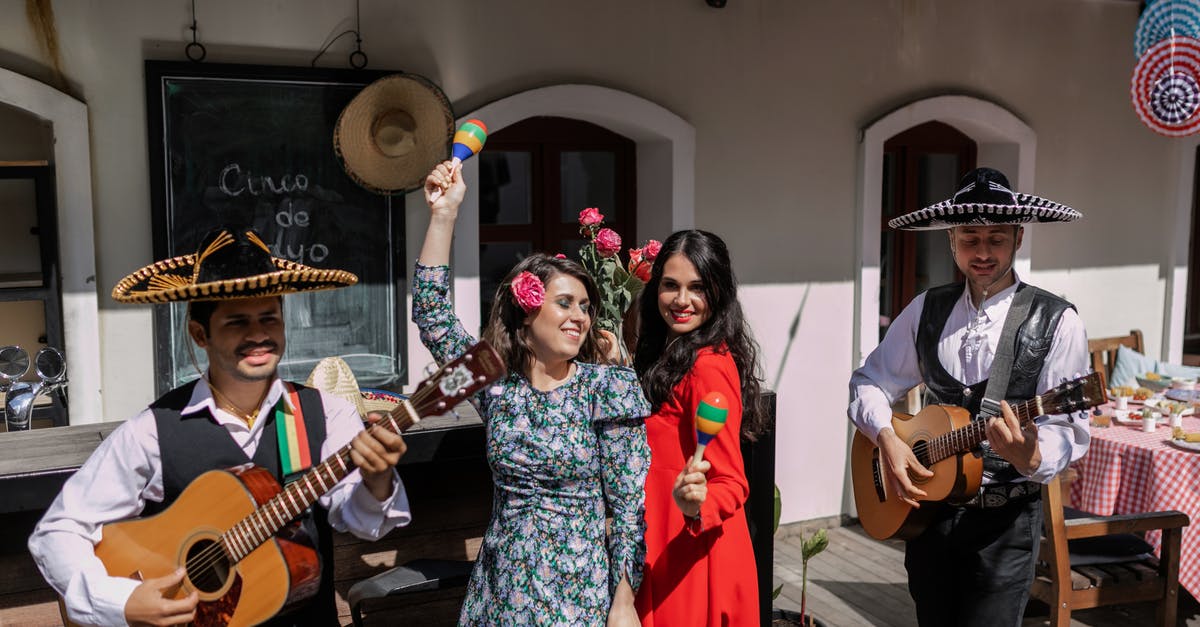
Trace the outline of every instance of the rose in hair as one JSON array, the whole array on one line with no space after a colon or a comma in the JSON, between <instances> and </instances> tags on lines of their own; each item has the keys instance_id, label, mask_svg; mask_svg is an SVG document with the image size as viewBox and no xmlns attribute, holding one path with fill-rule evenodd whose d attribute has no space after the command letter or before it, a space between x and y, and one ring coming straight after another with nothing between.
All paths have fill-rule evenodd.
<instances>
[{"instance_id":1,"label":"rose in hair","mask_svg":"<svg viewBox=\"0 0 1200 627\"><path fill-rule=\"evenodd\" d=\"M538 276L528 271L523 271L514 278L510 285L510 289L518 306L527 314L537 309L544 303L545 291L545 286Z\"/></svg>"}]
</instances>

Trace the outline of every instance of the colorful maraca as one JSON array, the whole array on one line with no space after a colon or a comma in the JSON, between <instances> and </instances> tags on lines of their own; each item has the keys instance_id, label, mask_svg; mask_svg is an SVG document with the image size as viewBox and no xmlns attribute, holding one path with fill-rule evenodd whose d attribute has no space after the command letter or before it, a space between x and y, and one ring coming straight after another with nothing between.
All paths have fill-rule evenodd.
<instances>
[{"instance_id":1,"label":"colorful maraca","mask_svg":"<svg viewBox=\"0 0 1200 627\"><path fill-rule=\"evenodd\" d=\"M703 458L703 454L706 447L719 432L724 428L729 409L728 402L725 395L714 391L703 396L696 411L697 448L693 460L693 464L698 464Z\"/></svg>"},{"instance_id":2,"label":"colorful maraca","mask_svg":"<svg viewBox=\"0 0 1200 627\"><path fill-rule=\"evenodd\" d=\"M462 124L453 136L452 155L452 171L458 168L463 161L478 153L482 148L487 138L487 129L483 122L477 119L470 119ZM431 200L436 201L445 190L439 188L431 193Z\"/></svg>"}]
</instances>

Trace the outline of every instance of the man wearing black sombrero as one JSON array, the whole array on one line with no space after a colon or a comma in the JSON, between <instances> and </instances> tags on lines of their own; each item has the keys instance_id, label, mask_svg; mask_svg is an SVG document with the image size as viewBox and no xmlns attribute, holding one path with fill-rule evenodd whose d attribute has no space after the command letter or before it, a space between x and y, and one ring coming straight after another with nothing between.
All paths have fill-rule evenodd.
<instances>
[{"instance_id":1,"label":"man wearing black sombrero","mask_svg":"<svg viewBox=\"0 0 1200 627\"><path fill-rule=\"evenodd\" d=\"M171 600L185 575L184 569L157 578L111 577L92 550L107 523L166 511L192 481L206 471L254 463L282 483L349 444L357 470L335 485L321 486L324 496L300 516L301 527L316 544L320 577L305 573L315 590L306 588L269 625L336 625L331 527L373 540L410 520L407 496L393 467L406 450L401 436L379 428L364 430L358 410L343 398L280 380L275 372L285 347L282 294L351 286L358 279L347 271L318 269L274 257L253 230L229 228L208 235L196 253L154 263L122 279L112 291L115 301L131 303L189 302L189 336L207 354L209 366L200 379L170 391L106 438L64 487L29 539L29 548L46 579L63 598L70 621L83 625L178 624L191 620L199 602L196 592ZM189 562L187 590L198 587ZM229 551L240 550L236 534L229 539ZM241 589L242 599L256 592L248 587Z\"/></svg>"},{"instance_id":2,"label":"man wearing black sombrero","mask_svg":"<svg viewBox=\"0 0 1200 627\"><path fill-rule=\"evenodd\" d=\"M851 377L849 416L860 431L878 445L887 489L915 507L935 508L934 521L923 533L907 542L905 563L921 626L1019 625L1033 577L1036 548L1042 529L1040 487L1085 453L1089 442L1086 415L1042 416L1022 429L1007 402L1029 399L1089 370L1085 328L1071 303L1021 281L1012 268L1027 222L1070 222L1081 217L1073 208L1041 198L1012 191L1003 173L982 167L965 175L954 198L891 220L890 227L909 230L948 229L950 251L966 282L933 288L913 299L892 324L882 342ZM892 403L921 382L927 387L927 402L965 407L976 420L987 420L983 457L983 485L979 493L962 505L917 502L928 495L912 479L933 476L892 429Z\"/></svg>"}]
</instances>

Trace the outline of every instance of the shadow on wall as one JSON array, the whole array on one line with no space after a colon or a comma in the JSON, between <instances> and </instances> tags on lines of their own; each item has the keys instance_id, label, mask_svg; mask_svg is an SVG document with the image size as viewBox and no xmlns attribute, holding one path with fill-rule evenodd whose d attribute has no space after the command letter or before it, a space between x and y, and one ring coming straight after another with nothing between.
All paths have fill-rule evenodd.
<instances>
[{"instance_id":1,"label":"shadow on wall","mask_svg":"<svg viewBox=\"0 0 1200 627\"><path fill-rule=\"evenodd\" d=\"M797 333L798 327L812 286L806 284L802 298L795 315L788 329L787 340L776 374L772 383L772 390L778 391L786 364Z\"/></svg>"}]
</instances>

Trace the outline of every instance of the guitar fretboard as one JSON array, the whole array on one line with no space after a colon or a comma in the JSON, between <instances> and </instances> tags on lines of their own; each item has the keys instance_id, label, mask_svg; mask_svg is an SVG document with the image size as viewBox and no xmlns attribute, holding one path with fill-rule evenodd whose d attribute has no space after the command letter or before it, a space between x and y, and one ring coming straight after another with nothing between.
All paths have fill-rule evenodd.
<instances>
[{"instance_id":1,"label":"guitar fretboard","mask_svg":"<svg viewBox=\"0 0 1200 627\"><path fill-rule=\"evenodd\" d=\"M922 460L922 463L932 464L960 453L977 448L986 438L986 420L973 420L969 425L950 431L930 440L924 452L928 460ZM1040 415L1060 413L1062 408L1056 403L1048 401L1041 396L1037 396L1032 399L1009 406L1023 428Z\"/></svg>"},{"instance_id":2,"label":"guitar fretboard","mask_svg":"<svg viewBox=\"0 0 1200 627\"><path fill-rule=\"evenodd\" d=\"M339 483L355 466L350 456L351 445L347 444L321 463L311 469L298 479L290 483L277 495L224 533L221 540L227 554L236 562L242 559L307 509L319 498ZM409 401L405 400L384 420L377 423L378 427L394 433L401 433L420 420Z\"/></svg>"}]
</instances>

